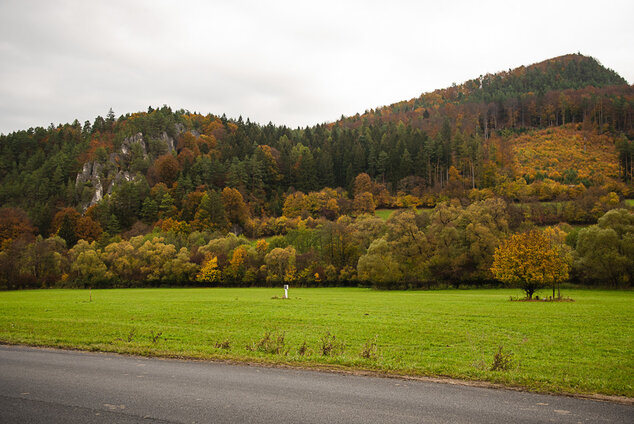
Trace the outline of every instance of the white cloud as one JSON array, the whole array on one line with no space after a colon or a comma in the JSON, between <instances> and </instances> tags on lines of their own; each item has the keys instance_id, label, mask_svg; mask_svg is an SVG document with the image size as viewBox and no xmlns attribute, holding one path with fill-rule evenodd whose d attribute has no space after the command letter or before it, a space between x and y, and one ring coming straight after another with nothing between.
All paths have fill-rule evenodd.
<instances>
[{"instance_id":1,"label":"white cloud","mask_svg":"<svg viewBox=\"0 0 634 424\"><path fill-rule=\"evenodd\" d=\"M485 1L430 2L426 1L285 1L273 2L251 1L232 2L208 1L111 1L107 2L6 0L0 4L0 133L51 123L92 120L112 107L116 113L133 112L164 104L194 111L248 117L257 122L301 126L315 124L412 97L478 76L578 51L595 57L630 81L634 81L634 60L629 49L634 41L634 31L628 20L634 13L632 1L611 1L599 7L588 1L562 2L543 1L523 2Z\"/></svg>"}]
</instances>

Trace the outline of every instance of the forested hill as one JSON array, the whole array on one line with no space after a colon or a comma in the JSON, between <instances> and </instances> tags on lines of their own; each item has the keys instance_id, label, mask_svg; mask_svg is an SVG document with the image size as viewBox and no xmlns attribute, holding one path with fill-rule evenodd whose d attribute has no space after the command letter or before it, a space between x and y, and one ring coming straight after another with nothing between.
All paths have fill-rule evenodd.
<instances>
[{"instance_id":1,"label":"forested hill","mask_svg":"<svg viewBox=\"0 0 634 424\"><path fill-rule=\"evenodd\" d=\"M555 90L578 89L590 86L597 88L616 85L627 85L627 81L615 72L602 66L596 59L578 54L572 54L551 59L532 65L494 74L488 74L466 82L459 87L457 101L482 102L497 102L531 93L542 94ZM423 95L419 99L423 100Z\"/></svg>"},{"instance_id":2,"label":"forested hill","mask_svg":"<svg viewBox=\"0 0 634 424\"><path fill-rule=\"evenodd\" d=\"M417 98L370 110L361 115L341 119L336 125L350 126L359 121L403 121L422 128L438 126L438 121L448 117L461 122L464 114L478 117L481 131L486 131L488 123L498 127L534 127L583 120L594 100L607 93L619 93L628 85L627 81L614 71L604 67L595 59L578 54L570 54L507 71L484 75L461 84L423 94ZM615 89L600 90L608 87L620 87ZM466 127L467 132L476 128Z\"/></svg>"},{"instance_id":3,"label":"forested hill","mask_svg":"<svg viewBox=\"0 0 634 424\"><path fill-rule=\"evenodd\" d=\"M588 193L632 196L634 88L613 71L602 67L595 59L578 55L567 55L530 66L481 77L406 101L327 124L300 129L258 124L249 121L162 107L116 117L112 111L91 121L35 128L0 136L0 203L17 216L25 218L42 234L57 233L71 207L81 219L86 240L105 230L111 236L145 224L147 230L166 219L209 230L233 227L255 235L259 218L275 216L310 216L331 219L384 207L433 206L439 201L457 197L464 203L497 195L513 201L573 199ZM4 233L1 240L13 238Z\"/></svg>"}]
</instances>

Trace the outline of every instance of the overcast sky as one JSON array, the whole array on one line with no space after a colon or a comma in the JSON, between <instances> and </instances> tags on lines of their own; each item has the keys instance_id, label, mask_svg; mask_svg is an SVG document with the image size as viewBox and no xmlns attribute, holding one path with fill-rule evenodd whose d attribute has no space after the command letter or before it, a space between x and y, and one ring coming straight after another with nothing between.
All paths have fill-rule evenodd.
<instances>
[{"instance_id":1,"label":"overcast sky","mask_svg":"<svg viewBox=\"0 0 634 424\"><path fill-rule=\"evenodd\" d=\"M594 57L632 83L634 79L634 1L590 1L345 1L160 1L156 0L58 1L0 0L0 133L67 122L91 120L113 108L117 116L165 104L175 109L248 117L253 121L294 127L312 125L413 97L485 74L532 63L563 54L580 52Z\"/></svg>"}]
</instances>

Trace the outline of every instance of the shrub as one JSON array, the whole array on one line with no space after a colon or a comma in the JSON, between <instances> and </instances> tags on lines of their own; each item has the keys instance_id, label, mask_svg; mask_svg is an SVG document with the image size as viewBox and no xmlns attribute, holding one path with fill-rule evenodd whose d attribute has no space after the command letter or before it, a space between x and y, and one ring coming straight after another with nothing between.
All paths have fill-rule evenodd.
<instances>
[{"instance_id":1,"label":"shrub","mask_svg":"<svg viewBox=\"0 0 634 424\"><path fill-rule=\"evenodd\" d=\"M504 352L502 345L500 345L497 351L494 355L492 364L490 370L493 371L502 371L510 369L513 363L513 353L509 352Z\"/></svg>"},{"instance_id":2,"label":"shrub","mask_svg":"<svg viewBox=\"0 0 634 424\"><path fill-rule=\"evenodd\" d=\"M288 355L288 349L284 350L285 346L285 333L273 333L269 331L266 331L261 339L256 343L252 343L251 345L247 345L246 348L249 351L256 351L271 354L279 354Z\"/></svg>"},{"instance_id":3,"label":"shrub","mask_svg":"<svg viewBox=\"0 0 634 424\"><path fill-rule=\"evenodd\" d=\"M322 356L334 356L343 353L345 349L345 346L343 342L337 340L335 335L332 335L329 331L321 338L321 352Z\"/></svg>"}]
</instances>

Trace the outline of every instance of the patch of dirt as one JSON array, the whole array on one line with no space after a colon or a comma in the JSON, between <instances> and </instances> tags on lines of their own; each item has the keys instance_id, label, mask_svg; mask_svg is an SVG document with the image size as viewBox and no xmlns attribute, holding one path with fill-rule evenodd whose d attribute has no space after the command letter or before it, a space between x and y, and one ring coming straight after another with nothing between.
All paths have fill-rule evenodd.
<instances>
[{"instance_id":1,"label":"patch of dirt","mask_svg":"<svg viewBox=\"0 0 634 424\"><path fill-rule=\"evenodd\" d=\"M508 300L518 302L574 302L574 299L566 297L558 298L554 298L550 297L546 298L534 298L530 299L526 298L516 298L512 297Z\"/></svg>"}]
</instances>

